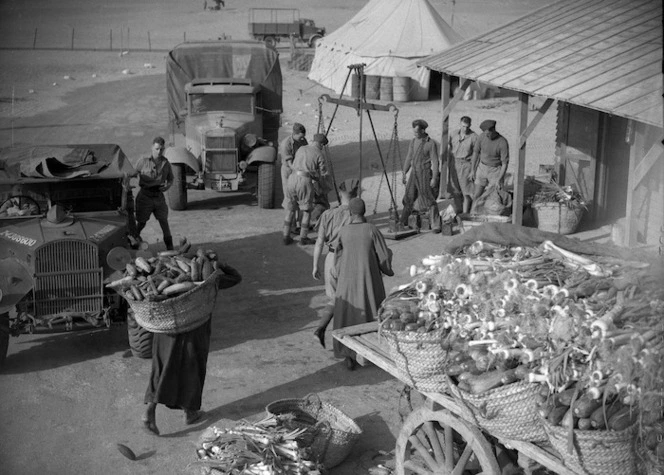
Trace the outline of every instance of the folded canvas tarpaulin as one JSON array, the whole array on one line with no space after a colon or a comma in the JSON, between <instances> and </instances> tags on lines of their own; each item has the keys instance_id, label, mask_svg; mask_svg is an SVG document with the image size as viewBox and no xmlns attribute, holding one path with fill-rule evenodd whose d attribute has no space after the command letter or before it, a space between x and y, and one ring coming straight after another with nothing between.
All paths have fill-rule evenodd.
<instances>
[{"instance_id":1,"label":"folded canvas tarpaulin","mask_svg":"<svg viewBox=\"0 0 664 475\"><path fill-rule=\"evenodd\" d=\"M7 184L93 178L102 179L122 178L124 175L133 176L137 173L118 144L76 144L74 145L57 145L29 146L0 149L0 184Z\"/></svg>"},{"instance_id":2,"label":"folded canvas tarpaulin","mask_svg":"<svg viewBox=\"0 0 664 475\"><path fill-rule=\"evenodd\" d=\"M308 78L341 94L348 71L347 66L358 63L366 63L364 74L369 75L392 77L410 77L413 86L410 93L411 100L428 100L430 69L417 67L417 60L446 49L462 40L461 36L445 22L428 0L372 0L350 20L338 29L318 41L312 66ZM343 93L350 96L351 85L350 80Z\"/></svg>"},{"instance_id":3,"label":"folded canvas tarpaulin","mask_svg":"<svg viewBox=\"0 0 664 475\"><path fill-rule=\"evenodd\" d=\"M238 78L251 79L253 83L261 86L262 108L270 110L282 110L282 78L278 52L262 43L253 41L208 41L182 43L169 52L166 65L167 91L170 120L181 121L181 113L186 107L185 85L195 79L220 79Z\"/></svg>"},{"instance_id":4,"label":"folded canvas tarpaulin","mask_svg":"<svg viewBox=\"0 0 664 475\"><path fill-rule=\"evenodd\" d=\"M443 244L443 251L450 254L454 254L477 241L481 241L506 246L521 246L536 247L545 241L550 241L559 247L578 254L605 256L628 260L646 260L650 257L646 253L609 244L603 244L570 238L559 234L507 223L485 223L453 237Z\"/></svg>"}]
</instances>

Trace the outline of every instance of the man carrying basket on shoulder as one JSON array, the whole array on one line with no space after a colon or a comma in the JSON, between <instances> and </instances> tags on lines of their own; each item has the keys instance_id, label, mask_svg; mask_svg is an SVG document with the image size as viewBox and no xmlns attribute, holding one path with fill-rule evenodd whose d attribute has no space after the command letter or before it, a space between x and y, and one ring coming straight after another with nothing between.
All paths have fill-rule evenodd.
<instances>
[{"instance_id":1,"label":"man carrying basket on shoulder","mask_svg":"<svg viewBox=\"0 0 664 475\"><path fill-rule=\"evenodd\" d=\"M144 401L148 406L142 419L144 430L150 434L156 435L160 434L156 424L156 404L163 404L172 409L183 409L185 413L185 422L189 425L196 423L202 418L203 413L200 409L210 343L211 327L211 317L204 324L192 330L177 334L155 333L153 338L152 357L152 370ZM217 287L223 289L231 287L243 280L238 271L225 263L219 263Z\"/></svg>"}]
</instances>

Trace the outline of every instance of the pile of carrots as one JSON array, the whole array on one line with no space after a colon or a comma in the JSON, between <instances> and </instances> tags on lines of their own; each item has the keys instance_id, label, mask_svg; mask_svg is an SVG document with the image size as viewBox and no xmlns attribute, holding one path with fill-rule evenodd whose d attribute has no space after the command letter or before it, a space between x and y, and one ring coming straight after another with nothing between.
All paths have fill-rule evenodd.
<instances>
[{"instance_id":1,"label":"pile of carrots","mask_svg":"<svg viewBox=\"0 0 664 475\"><path fill-rule=\"evenodd\" d=\"M136 257L134 261L126 264L124 277L107 284L107 287L114 289L128 300L133 301L161 301L174 297L191 290L205 281L217 270L217 254L212 250L205 250L198 248L195 252L191 252L191 244L183 237L177 250L159 252L156 257Z\"/></svg>"}]
</instances>

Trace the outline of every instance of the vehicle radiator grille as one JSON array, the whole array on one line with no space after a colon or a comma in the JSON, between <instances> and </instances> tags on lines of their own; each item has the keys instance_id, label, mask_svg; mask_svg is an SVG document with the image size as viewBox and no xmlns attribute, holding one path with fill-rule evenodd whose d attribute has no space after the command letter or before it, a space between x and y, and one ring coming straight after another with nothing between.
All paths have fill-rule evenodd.
<instances>
[{"instance_id":1,"label":"vehicle radiator grille","mask_svg":"<svg viewBox=\"0 0 664 475\"><path fill-rule=\"evenodd\" d=\"M99 265L98 246L86 241L76 240L58 240L46 244L37 250L35 257L35 273L34 302L36 317L65 313L91 313L100 312L103 306L102 269Z\"/></svg>"},{"instance_id":2,"label":"vehicle radiator grille","mask_svg":"<svg viewBox=\"0 0 664 475\"><path fill-rule=\"evenodd\" d=\"M235 149L235 135L227 135L225 136L207 136L205 140L206 149Z\"/></svg>"}]
</instances>

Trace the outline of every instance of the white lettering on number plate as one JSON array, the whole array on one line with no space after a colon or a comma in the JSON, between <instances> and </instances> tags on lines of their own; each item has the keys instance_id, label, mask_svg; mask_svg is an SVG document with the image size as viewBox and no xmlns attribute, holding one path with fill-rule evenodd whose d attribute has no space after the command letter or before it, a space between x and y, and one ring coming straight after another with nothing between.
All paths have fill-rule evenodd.
<instances>
[{"instance_id":1,"label":"white lettering on number plate","mask_svg":"<svg viewBox=\"0 0 664 475\"><path fill-rule=\"evenodd\" d=\"M5 229L0 235L8 239L17 243L28 247L32 247L37 244L37 240L32 238L26 237L12 232Z\"/></svg>"}]
</instances>

